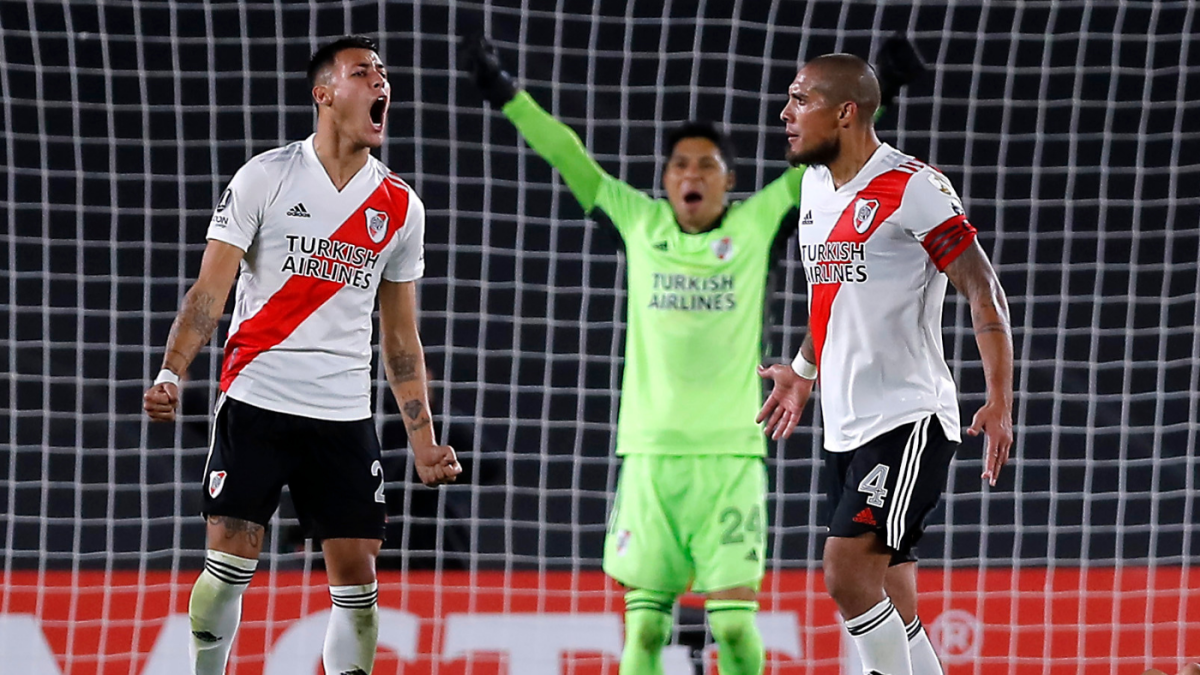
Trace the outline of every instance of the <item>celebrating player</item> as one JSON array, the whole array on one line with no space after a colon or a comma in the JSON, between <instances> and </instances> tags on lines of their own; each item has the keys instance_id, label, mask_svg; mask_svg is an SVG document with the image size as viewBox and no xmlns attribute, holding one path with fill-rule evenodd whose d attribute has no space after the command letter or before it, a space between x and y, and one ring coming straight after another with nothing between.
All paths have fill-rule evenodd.
<instances>
[{"instance_id":1,"label":"celebrating player","mask_svg":"<svg viewBox=\"0 0 1200 675\"><path fill-rule=\"evenodd\" d=\"M179 380L218 326L233 279L238 276L235 307L225 349L211 446L203 478L203 512L207 520L207 559L190 597L192 673L199 675L223 674L240 618L242 596L256 568L265 525L276 510L283 485L289 486L301 524L310 536L321 539L333 605L323 651L324 670L331 675L368 674L373 669L378 629L375 565L386 523L381 451L371 414L371 315L379 296L382 359L407 427L417 472L427 486L450 482L461 471L452 448L436 445L431 430L423 351L418 332L414 281L423 275L424 207L412 189L369 153L382 144L391 91L386 71L371 40L349 35L320 48L310 60L308 75L317 112L317 130L311 137L251 158L236 174L216 205L198 278L185 297L169 335L162 370L144 397L144 409L153 420L172 421L179 401Z\"/></svg>"},{"instance_id":2,"label":"celebrating player","mask_svg":"<svg viewBox=\"0 0 1200 675\"><path fill-rule=\"evenodd\" d=\"M760 360L768 273L781 238L781 220L796 205L803 167L790 170L747 200L728 204L728 191L734 187L734 155L729 140L709 123L687 123L670 133L666 146L665 201L653 199L605 172L584 149L574 132L548 114L501 67L496 52L484 38L466 43L472 77L492 105L501 109L535 151L557 168L584 211L604 210L624 242L628 272L628 330L616 444L623 466L605 545L604 570L627 588L625 645L620 668L622 675L661 674L661 650L670 635L672 610L677 597L688 589L705 595L710 628L719 647L719 671L724 675L756 675L763 671L764 647L755 623L757 591L764 573L766 546L764 436L753 420L763 397L753 366Z\"/></svg>"},{"instance_id":3,"label":"celebrating player","mask_svg":"<svg viewBox=\"0 0 1200 675\"><path fill-rule=\"evenodd\" d=\"M886 675L928 675L942 671L917 616L914 546L945 485L949 463L961 440L955 386L943 355L940 320L947 279L968 299L987 384L987 398L967 433L986 435L987 453L983 475L993 486L1012 445L1012 346L1006 297L950 182L938 170L879 141L872 120L880 99L880 85L870 67L858 57L836 53L809 61L797 74L781 117L786 124L789 163L810 165L802 180L799 235L802 261L810 288L808 333L792 365L774 365L759 372L775 384L759 415L775 438L791 435L819 374L831 515L823 562L825 582L859 650L865 672Z\"/></svg>"}]
</instances>

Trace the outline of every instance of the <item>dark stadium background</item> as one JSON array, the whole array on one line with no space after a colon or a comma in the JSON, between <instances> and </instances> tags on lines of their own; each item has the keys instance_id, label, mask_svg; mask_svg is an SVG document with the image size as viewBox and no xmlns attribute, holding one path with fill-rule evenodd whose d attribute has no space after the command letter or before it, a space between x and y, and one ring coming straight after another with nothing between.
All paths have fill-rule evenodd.
<instances>
[{"instance_id":1,"label":"dark stadium background","mask_svg":"<svg viewBox=\"0 0 1200 675\"><path fill-rule=\"evenodd\" d=\"M227 178L250 156L312 131L304 73L312 35L379 34L394 90L385 160L417 187L428 209L427 279L421 285L424 339L446 403L438 416L481 485L476 537L456 524L446 531L445 547L474 547L480 567L598 565L611 471L613 331L622 328L616 243L584 217L561 183L455 70L457 36L483 25L476 3L369 4L310 10L216 3L213 10L151 2L105 8L104 42L95 5L69 4L71 44L63 4L32 4L0 4L5 105L2 360L5 364L0 530L12 533L6 567L61 566L103 566L111 558L116 566L169 565L181 546L192 565L204 541L199 518L174 519L196 509L212 399L206 386L189 387L181 426L147 426L140 413L140 394L155 372L178 300L198 269L209 210ZM839 48L867 56L891 30L905 29L942 76L918 81L880 126L886 141L902 126L902 149L939 166L956 183L1010 294L1018 359L1018 456L986 501L980 497L979 440L966 442L954 475L952 513L940 507L921 552L947 564L1025 565L1195 560L1200 551L1195 522L1179 522L1193 500L1186 462L1196 436L1197 133L1171 134L1200 127L1197 50L1181 55L1184 3L1104 7L1062 2L1055 10L1008 3L944 7L839 3L736 3L742 22L732 35L730 3L707 3L702 23L692 2L671 3L671 20L625 24L625 17L662 18L661 5L566 1L563 15L528 15L496 3L487 28L536 98L581 131L584 118L601 119L588 145L611 172L629 155L623 178L642 189L659 185L661 131L686 117L689 90L699 86L697 116L728 121L740 153L738 194L765 184L784 168L778 112L798 60ZM812 439L808 430L772 452L774 494L790 494L774 513L774 559L784 566L817 565L818 534L810 508ZM438 507L460 515L466 491L453 487L446 498L409 483L398 463L390 493L419 511L392 541L423 545ZM980 403L983 383L964 308L950 299L946 316L948 356L963 361L964 423ZM658 57L625 72L619 65L622 49L652 54L670 51L660 79ZM798 31L767 32L768 20L799 22L811 11L803 55ZM198 380L214 372L215 347L192 364ZM384 427L385 448L403 444L398 423ZM769 335L775 356L791 329L776 325ZM802 315L802 294L773 300L776 317L790 301ZM462 567L469 557L451 551L441 564ZM517 212L529 217L520 243L513 226ZM759 107L763 77L777 102ZM589 62L587 44L610 52ZM622 81L631 88L626 101L613 92ZM434 564L417 554L406 565ZM526 350L514 370L512 349Z\"/></svg>"}]
</instances>

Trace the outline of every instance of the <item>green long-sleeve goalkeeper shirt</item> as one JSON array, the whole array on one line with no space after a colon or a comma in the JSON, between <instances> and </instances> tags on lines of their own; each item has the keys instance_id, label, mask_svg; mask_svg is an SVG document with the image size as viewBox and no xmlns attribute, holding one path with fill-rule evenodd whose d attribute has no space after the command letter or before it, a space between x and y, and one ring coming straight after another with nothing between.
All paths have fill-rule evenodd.
<instances>
[{"instance_id":1,"label":"green long-sleeve goalkeeper shirt","mask_svg":"<svg viewBox=\"0 0 1200 675\"><path fill-rule=\"evenodd\" d=\"M762 385L756 371L762 352L762 333L771 251L785 215L798 204L802 168L791 169L748 199L731 204L718 227L705 233L689 234L680 229L668 201L653 198L606 173L590 156L575 133L544 110L523 90L502 109L532 148L560 172L566 184L586 212L601 208L624 240L627 263L628 323L617 437L617 454L726 454L760 456L766 454L766 439L754 420L762 401Z\"/></svg>"}]
</instances>

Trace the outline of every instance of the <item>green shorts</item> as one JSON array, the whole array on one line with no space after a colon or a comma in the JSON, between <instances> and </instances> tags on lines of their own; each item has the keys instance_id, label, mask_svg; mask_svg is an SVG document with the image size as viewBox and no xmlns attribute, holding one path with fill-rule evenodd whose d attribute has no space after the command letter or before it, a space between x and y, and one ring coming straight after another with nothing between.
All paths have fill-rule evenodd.
<instances>
[{"instance_id":1,"label":"green shorts","mask_svg":"<svg viewBox=\"0 0 1200 675\"><path fill-rule=\"evenodd\" d=\"M679 594L691 588L692 592L705 593L739 587L758 589L765 571L766 547L766 472L762 457L727 455L703 455L691 456L638 454L625 456L606 536L603 569L608 575L627 587Z\"/></svg>"}]
</instances>

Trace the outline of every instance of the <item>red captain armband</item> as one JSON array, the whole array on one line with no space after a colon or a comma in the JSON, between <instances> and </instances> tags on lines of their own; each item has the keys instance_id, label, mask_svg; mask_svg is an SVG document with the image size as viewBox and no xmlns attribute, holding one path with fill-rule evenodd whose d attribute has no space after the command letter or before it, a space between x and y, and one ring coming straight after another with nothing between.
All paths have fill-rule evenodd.
<instances>
[{"instance_id":1,"label":"red captain armband","mask_svg":"<svg viewBox=\"0 0 1200 675\"><path fill-rule=\"evenodd\" d=\"M965 215L960 215L948 220L935 228L927 234L922 242L923 246L939 271L942 271L970 246L976 237L977 231L967 220Z\"/></svg>"}]
</instances>

